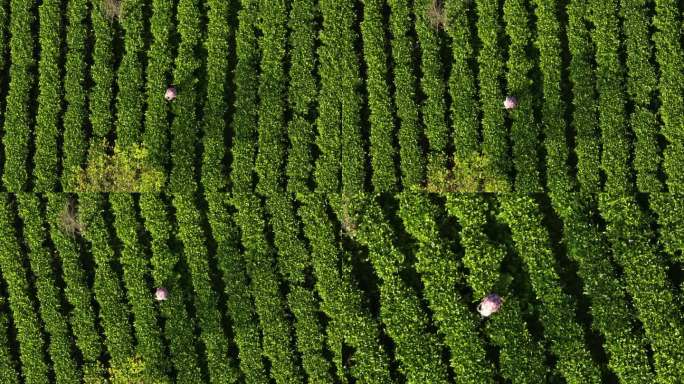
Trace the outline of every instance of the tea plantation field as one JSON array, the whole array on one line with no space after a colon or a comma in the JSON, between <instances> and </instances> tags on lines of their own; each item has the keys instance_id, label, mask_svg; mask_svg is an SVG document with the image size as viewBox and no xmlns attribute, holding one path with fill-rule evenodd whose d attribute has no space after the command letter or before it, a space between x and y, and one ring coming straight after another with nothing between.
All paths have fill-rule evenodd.
<instances>
[{"instance_id":1,"label":"tea plantation field","mask_svg":"<svg viewBox=\"0 0 684 384\"><path fill-rule=\"evenodd\" d=\"M2 187L8 192L147 191L183 192L240 190L256 179L293 191L312 188L330 193L392 192L417 186L439 191L548 192L563 188L585 193L684 192L684 87L681 3L674 0L379 0L349 1L315 0L3 0L0 4L0 105ZM504 97L516 97L518 107L504 110Z\"/></svg>"},{"instance_id":2,"label":"tea plantation field","mask_svg":"<svg viewBox=\"0 0 684 384\"><path fill-rule=\"evenodd\" d=\"M2 195L0 218L0 270L2 274L0 314L0 375L3 383L99 383L107 381L126 383L305 383L500 383L680 382L684 378L682 238L675 222L657 226L653 208L673 198L659 193L638 200L600 195L597 207L581 201L566 205L544 195L512 194L432 194L404 192L393 196L299 194L296 200L279 193L264 199L252 194L209 193L204 196L114 193L67 195L62 193ZM493 293L504 301L487 314L478 304Z\"/></svg>"},{"instance_id":3,"label":"tea plantation field","mask_svg":"<svg viewBox=\"0 0 684 384\"><path fill-rule=\"evenodd\" d=\"M0 0L0 383L213 383L408 383L413 384L486 383L684 383L684 99L683 2L667 0Z\"/></svg>"}]
</instances>

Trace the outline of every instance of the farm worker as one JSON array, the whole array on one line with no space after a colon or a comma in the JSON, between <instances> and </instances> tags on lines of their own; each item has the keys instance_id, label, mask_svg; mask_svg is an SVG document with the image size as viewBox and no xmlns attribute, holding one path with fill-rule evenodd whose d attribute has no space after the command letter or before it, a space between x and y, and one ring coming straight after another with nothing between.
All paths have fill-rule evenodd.
<instances>
[{"instance_id":1,"label":"farm worker","mask_svg":"<svg viewBox=\"0 0 684 384\"><path fill-rule=\"evenodd\" d=\"M477 311L484 317L488 317L497 312L500 308L504 300L498 295L493 293L486 296L480 303L477 308Z\"/></svg>"},{"instance_id":2,"label":"farm worker","mask_svg":"<svg viewBox=\"0 0 684 384\"><path fill-rule=\"evenodd\" d=\"M507 96L504 102L504 108L510 110L510 109L514 109L517 107L518 103L516 97L512 96Z\"/></svg>"},{"instance_id":3,"label":"farm worker","mask_svg":"<svg viewBox=\"0 0 684 384\"><path fill-rule=\"evenodd\" d=\"M162 301L166 300L168 296L168 292L166 288L160 287L156 289L155 295L155 299L158 301Z\"/></svg>"},{"instance_id":4,"label":"farm worker","mask_svg":"<svg viewBox=\"0 0 684 384\"><path fill-rule=\"evenodd\" d=\"M165 99L168 101L172 101L176 98L177 92L176 93L176 88L172 86L169 86L166 91L165 94Z\"/></svg>"}]
</instances>

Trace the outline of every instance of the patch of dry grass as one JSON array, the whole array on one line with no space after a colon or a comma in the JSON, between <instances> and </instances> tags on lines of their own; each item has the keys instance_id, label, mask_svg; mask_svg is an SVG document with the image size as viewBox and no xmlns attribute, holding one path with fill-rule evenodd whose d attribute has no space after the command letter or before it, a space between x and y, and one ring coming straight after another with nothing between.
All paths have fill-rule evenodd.
<instances>
[{"instance_id":1,"label":"patch of dry grass","mask_svg":"<svg viewBox=\"0 0 684 384\"><path fill-rule=\"evenodd\" d=\"M59 225L64 233L74 238L76 235L81 234L85 230L85 226L80 220L77 213L74 201L69 199L59 215Z\"/></svg>"},{"instance_id":2,"label":"patch of dry grass","mask_svg":"<svg viewBox=\"0 0 684 384\"><path fill-rule=\"evenodd\" d=\"M342 213L340 220L342 234L343 234L353 239L356 235L358 230L358 225L357 221L351 214L348 207L350 203L349 202L349 196L344 196L341 202Z\"/></svg>"},{"instance_id":3,"label":"patch of dry grass","mask_svg":"<svg viewBox=\"0 0 684 384\"><path fill-rule=\"evenodd\" d=\"M101 0L101 6L104 13L107 18L112 22L115 18L120 20L123 16L122 7L122 0Z\"/></svg>"},{"instance_id":4,"label":"patch of dry grass","mask_svg":"<svg viewBox=\"0 0 684 384\"><path fill-rule=\"evenodd\" d=\"M426 13L427 18L430 24L433 28L437 30L446 28L448 23L448 19L446 11L444 5L444 0L432 0L428 6Z\"/></svg>"}]
</instances>

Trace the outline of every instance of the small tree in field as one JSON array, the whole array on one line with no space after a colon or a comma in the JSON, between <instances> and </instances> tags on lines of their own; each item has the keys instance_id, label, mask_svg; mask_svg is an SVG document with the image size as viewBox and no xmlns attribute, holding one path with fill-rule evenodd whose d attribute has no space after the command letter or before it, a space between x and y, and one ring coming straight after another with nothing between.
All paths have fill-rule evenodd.
<instances>
[{"instance_id":1,"label":"small tree in field","mask_svg":"<svg viewBox=\"0 0 684 384\"><path fill-rule=\"evenodd\" d=\"M105 384L171 384L167 379L161 379L150 374L143 360L138 355L133 357L129 358L127 364L117 368L109 368L107 371L109 378L104 381ZM92 384L87 381L86 380L85 384ZM96 383L101 384L101 380ZM95 380L91 383L95 384Z\"/></svg>"},{"instance_id":2,"label":"small tree in field","mask_svg":"<svg viewBox=\"0 0 684 384\"><path fill-rule=\"evenodd\" d=\"M484 154L474 153L464 161L460 161L456 160L452 169L437 168L428 170L428 178L425 188L428 192L439 193L462 192L499 192L505 190L507 181L498 179L490 174L490 161Z\"/></svg>"},{"instance_id":3,"label":"small tree in field","mask_svg":"<svg viewBox=\"0 0 684 384\"><path fill-rule=\"evenodd\" d=\"M81 192L160 192L164 182L164 176L162 172L149 165L147 149L141 145L136 145L126 148L115 147L112 155L108 154L108 146L104 141L99 147L90 151L87 167L78 169L74 172L76 191Z\"/></svg>"}]
</instances>

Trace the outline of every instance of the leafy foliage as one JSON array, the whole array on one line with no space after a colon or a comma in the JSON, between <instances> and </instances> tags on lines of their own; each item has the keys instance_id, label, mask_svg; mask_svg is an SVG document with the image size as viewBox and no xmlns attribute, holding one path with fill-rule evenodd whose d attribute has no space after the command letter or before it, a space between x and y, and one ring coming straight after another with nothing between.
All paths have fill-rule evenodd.
<instances>
[{"instance_id":1,"label":"leafy foliage","mask_svg":"<svg viewBox=\"0 0 684 384\"><path fill-rule=\"evenodd\" d=\"M153 192L162 190L164 180L162 172L152 167L148 161L148 151L143 145L133 145L127 148L115 147L112 155L106 153L104 141L102 145L103 150L92 151L86 167L81 168L74 173L76 180L73 184L76 192Z\"/></svg>"},{"instance_id":2,"label":"leafy foliage","mask_svg":"<svg viewBox=\"0 0 684 384\"><path fill-rule=\"evenodd\" d=\"M425 190L429 192L438 193L469 192L503 192L508 185L508 182L491 173L490 160L486 155L473 153L464 161L456 159L452 169L432 169L429 166L428 175L429 175Z\"/></svg>"}]
</instances>

